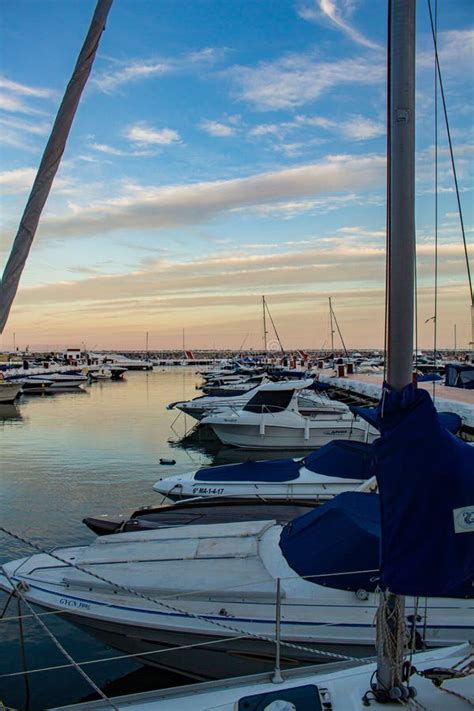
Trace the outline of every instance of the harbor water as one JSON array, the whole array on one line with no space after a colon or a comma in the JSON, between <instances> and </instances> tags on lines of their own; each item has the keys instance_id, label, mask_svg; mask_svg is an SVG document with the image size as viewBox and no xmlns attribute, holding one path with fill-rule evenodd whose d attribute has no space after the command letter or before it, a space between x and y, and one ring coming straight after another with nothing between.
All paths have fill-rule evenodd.
<instances>
[{"instance_id":1,"label":"harbor water","mask_svg":"<svg viewBox=\"0 0 474 711\"><path fill-rule=\"evenodd\" d=\"M159 477L186 471L236 454L219 454L214 446L197 442L184 447L173 444L196 422L165 408L172 401L197 397L196 386L201 380L193 368L156 369L152 372L128 372L123 382L100 382L91 384L86 390L45 396L22 396L17 405L0 405L0 526L44 548L90 543L94 536L81 521L87 515L131 511L142 505L161 503L161 497L151 489ZM146 667L130 659L88 665L84 668L97 684L112 694L127 693L186 682L175 675ZM0 702L14 708L26 708L24 676L7 676L23 670L18 620L16 600L10 603L0 624ZM67 668L29 674L30 711L76 702L88 697L92 690L75 669ZM75 660L80 662L121 656L119 652L106 647L81 630L61 620L59 615L46 615L43 619ZM68 664L35 620L23 619L26 665L29 670ZM0 563L31 554L32 548L0 532ZM160 466L160 458L177 460L175 465ZM8 597L0 592L0 615Z\"/></svg>"}]
</instances>

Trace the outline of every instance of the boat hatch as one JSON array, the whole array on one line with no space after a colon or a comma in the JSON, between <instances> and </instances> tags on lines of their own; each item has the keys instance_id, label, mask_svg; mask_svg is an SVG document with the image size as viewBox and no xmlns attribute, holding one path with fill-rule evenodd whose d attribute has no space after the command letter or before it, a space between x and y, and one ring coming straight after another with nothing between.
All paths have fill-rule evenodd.
<instances>
[{"instance_id":1,"label":"boat hatch","mask_svg":"<svg viewBox=\"0 0 474 711\"><path fill-rule=\"evenodd\" d=\"M278 701L288 703L283 708L308 709L315 711L322 711L323 708L322 701L326 702L327 690L320 690L316 685L306 685L287 689L281 689L269 692L262 692L258 694L243 697L239 699L237 707L238 711L259 711L270 707L270 705ZM325 705L324 708L332 708Z\"/></svg>"}]
</instances>

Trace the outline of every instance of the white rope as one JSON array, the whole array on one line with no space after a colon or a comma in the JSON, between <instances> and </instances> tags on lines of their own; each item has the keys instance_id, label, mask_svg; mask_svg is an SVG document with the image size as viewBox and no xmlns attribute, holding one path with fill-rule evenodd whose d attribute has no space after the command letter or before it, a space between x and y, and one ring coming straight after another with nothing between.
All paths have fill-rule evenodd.
<instances>
[{"instance_id":1,"label":"white rope","mask_svg":"<svg viewBox=\"0 0 474 711\"><path fill-rule=\"evenodd\" d=\"M33 674L41 672L56 671L78 666L82 667L88 665L99 664L113 661L154 655L206 646L216 645L221 643L238 639L246 639L248 635L243 635L239 637L234 636L210 641L195 643L162 649L127 654L123 654L97 659L93 659L81 661L74 664L64 664L32 669L33 670L6 673L0 675L0 679L21 676L25 674Z\"/></svg>"},{"instance_id":2,"label":"white rope","mask_svg":"<svg viewBox=\"0 0 474 711\"><path fill-rule=\"evenodd\" d=\"M2 569L5 575L12 588L31 612L38 623L54 644L70 663L81 675L94 691L116 711L119 711L118 707L112 702L77 663L73 658L56 638L46 625L37 615L29 603L24 596L20 584L16 585L6 570ZM26 673L26 671L21 673Z\"/></svg>"}]
</instances>

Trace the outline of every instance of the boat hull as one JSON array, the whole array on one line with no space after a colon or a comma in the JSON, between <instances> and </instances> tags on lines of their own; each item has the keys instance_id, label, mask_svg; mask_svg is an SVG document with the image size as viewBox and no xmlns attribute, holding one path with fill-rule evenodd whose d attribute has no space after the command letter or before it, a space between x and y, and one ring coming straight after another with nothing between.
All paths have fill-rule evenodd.
<instances>
[{"instance_id":1,"label":"boat hull","mask_svg":"<svg viewBox=\"0 0 474 711\"><path fill-rule=\"evenodd\" d=\"M231 423L209 423L216 435L223 444L253 450L271 449L282 450L312 450L323 446L334 440L349 440L359 442L367 442L367 428L363 426L346 425L309 427L310 428L266 425L263 431L258 425L242 425L236 426Z\"/></svg>"},{"instance_id":2,"label":"boat hull","mask_svg":"<svg viewBox=\"0 0 474 711\"><path fill-rule=\"evenodd\" d=\"M4 404L8 403L12 403L19 395L22 389L22 385L14 383L5 383L1 382L0 385L0 403Z\"/></svg>"},{"instance_id":3,"label":"boat hull","mask_svg":"<svg viewBox=\"0 0 474 711\"><path fill-rule=\"evenodd\" d=\"M105 623L92 626L84 622L81 618L67 615L69 621L80 627L107 645L128 654L138 654L141 662L147 665L172 671L192 679L201 681L220 679L262 672L272 671L275 667L275 644L250 638L218 641L217 637L162 630L153 630L137 627L120 630ZM376 648L371 644L354 646L341 644L314 645L305 643L308 652L281 646L281 669L291 669L303 664L309 665L318 662L327 662L334 658L317 653L318 651L353 656L359 658L374 657ZM188 648L192 645L200 645L193 648Z\"/></svg>"}]
</instances>

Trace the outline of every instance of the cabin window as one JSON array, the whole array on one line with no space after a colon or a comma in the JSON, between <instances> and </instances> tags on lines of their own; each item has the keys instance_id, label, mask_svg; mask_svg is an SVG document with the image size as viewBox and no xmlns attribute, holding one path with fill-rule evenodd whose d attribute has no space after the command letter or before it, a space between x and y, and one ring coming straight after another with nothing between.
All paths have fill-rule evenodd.
<instances>
[{"instance_id":1,"label":"cabin window","mask_svg":"<svg viewBox=\"0 0 474 711\"><path fill-rule=\"evenodd\" d=\"M256 393L243 408L245 411L257 413L268 412L281 412L287 408L293 396L294 390L264 390Z\"/></svg>"}]
</instances>

